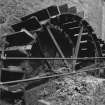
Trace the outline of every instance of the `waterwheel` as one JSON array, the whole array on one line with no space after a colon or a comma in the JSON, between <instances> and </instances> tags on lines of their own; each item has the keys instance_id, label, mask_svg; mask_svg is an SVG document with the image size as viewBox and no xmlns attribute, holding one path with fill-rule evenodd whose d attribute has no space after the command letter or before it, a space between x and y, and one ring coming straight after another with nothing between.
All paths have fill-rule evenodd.
<instances>
[{"instance_id":1,"label":"waterwheel","mask_svg":"<svg viewBox=\"0 0 105 105\"><path fill-rule=\"evenodd\" d=\"M59 7L55 6L51 6L47 8L34 13L27 16L21 18L22 22L14 25L12 27L16 32L19 31L24 28L25 29L32 33L35 32L37 36L37 38L36 38L39 44L40 49L43 54L43 57L57 57L55 56L62 58L75 58L94 57L98 57L102 56L101 50L100 47L99 40L98 40L94 30L90 24L84 19L75 14L71 14L67 12L62 12L62 10L60 6ZM67 66L71 68L72 69L78 70L79 69L88 66L98 61L95 59L84 59L74 60L70 60L64 59L66 60L63 60L65 66ZM34 53L35 55L35 51L34 49ZM33 56L35 56L34 54Z\"/></svg>"},{"instance_id":2,"label":"waterwheel","mask_svg":"<svg viewBox=\"0 0 105 105\"><path fill-rule=\"evenodd\" d=\"M101 57L102 55L99 42L95 33L95 32L89 23L84 19L75 14L66 13L62 13L58 7L56 6L52 6L34 13L29 15L22 18L22 22L17 24L12 25L12 27L16 33L15 32L16 37L13 37L13 35L6 36L6 39L9 44L6 46L6 50L4 50L4 52L7 58L12 57L21 57L36 58L35 60L28 59L30 60L28 60L32 66L34 66L33 70L35 70L30 73L33 74L33 72L38 72L35 74L39 74L39 72L37 69L38 66L45 64L48 66L48 71L52 71L58 73L55 71L59 68L64 67L69 68L69 71L66 72L68 72L77 71L83 68L84 68L88 67L92 65L96 65L98 63L102 61L98 59L85 59L83 58L97 57ZM19 52L20 55L17 56L14 50L17 47L19 43L19 46L27 45L31 45L32 46L28 51L26 50L27 53ZM23 33L26 32L30 36L31 34L31 40L33 37L32 43L29 43L25 42L25 44L21 43L25 41L21 34ZM6 67L8 64L8 62L14 63L14 59L6 59ZM10 53L10 48L13 48ZM20 39L18 38L19 36L20 34ZM21 62L23 60L20 58ZM38 59L39 57L43 59L41 59ZM71 59L74 58L76 59ZM80 58L82 59L77 59Z\"/></svg>"}]
</instances>

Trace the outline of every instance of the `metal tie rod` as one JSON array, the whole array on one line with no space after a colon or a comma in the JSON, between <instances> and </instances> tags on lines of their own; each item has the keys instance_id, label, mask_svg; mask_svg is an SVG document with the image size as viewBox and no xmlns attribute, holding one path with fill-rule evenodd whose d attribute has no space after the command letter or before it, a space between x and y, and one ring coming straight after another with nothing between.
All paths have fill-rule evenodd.
<instances>
[{"instance_id":1,"label":"metal tie rod","mask_svg":"<svg viewBox=\"0 0 105 105\"><path fill-rule=\"evenodd\" d=\"M11 59L9 60L13 59L17 59L18 61L18 59L29 60L87 60L91 59L89 60L94 59L105 59L105 57L88 57L80 58L82 57L77 58L73 57L75 58L65 58L67 57L59 58L60 57L56 58L58 57L53 58L49 57L51 58L44 58L40 57L42 58L38 57L1 57L1 60L7 60Z\"/></svg>"}]
</instances>

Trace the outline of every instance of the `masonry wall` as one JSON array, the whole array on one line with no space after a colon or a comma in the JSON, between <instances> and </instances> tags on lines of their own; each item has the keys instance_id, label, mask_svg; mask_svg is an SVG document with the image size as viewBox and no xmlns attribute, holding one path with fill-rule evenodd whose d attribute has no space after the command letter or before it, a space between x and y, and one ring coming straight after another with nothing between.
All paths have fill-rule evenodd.
<instances>
[{"instance_id":1,"label":"masonry wall","mask_svg":"<svg viewBox=\"0 0 105 105\"><path fill-rule=\"evenodd\" d=\"M103 4L103 8L102 6L103 10L103 14L102 25L102 38L105 42L105 1Z\"/></svg>"},{"instance_id":2,"label":"masonry wall","mask_svg":"<svg viewBox=\"0 0 105 105\"><path fill-rule=\"evenodd\" d=\"M59 5L67 3L69 7L75 6L77 7L77 11L79 12L84 11L85 17L93 27L95 29L95 33L96 32L98 37L102 37L102 1L100 0L0 0L0 34L2 35L12 32L12 30L10 26L10 25L15 23L20 22L20 17L22 17L23 16L39 10L47 7L54 4L55 5Z\"/></svg>"}]
</instances>

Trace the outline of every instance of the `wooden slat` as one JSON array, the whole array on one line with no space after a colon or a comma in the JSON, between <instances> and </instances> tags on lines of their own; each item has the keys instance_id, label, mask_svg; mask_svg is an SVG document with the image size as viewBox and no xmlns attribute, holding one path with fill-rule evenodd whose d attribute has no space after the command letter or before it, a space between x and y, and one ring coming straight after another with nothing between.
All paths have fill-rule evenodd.
<instances>
[{"instance_id":1,"label":"wooden slat","mask_svg":"<svg viewBox=\"0 0 105 105\"><path fill-rule=\"evenodd\" d=\"M40 10L31 14L28 15L21 18L22 21L25 21L31 18L32 17L38 17L36 18L40 21L43 21L49 19L49 15L47 9L42 9L44 10Z\"/></svg>"},{"instance_id":2,"label":"wooden slat","mask_svg":"<svg viewBox=\"0 0 105 105\"><path fill-rule=\"evenodd\" d=\"M41 26L39 22L36 17L33 17L25 21L23 21L19 23L15 24L11 26L16 32L18 31L22 31L20 30L25 29L29 31L33 31L41 29Z\"/></svg>"}]
</instances>

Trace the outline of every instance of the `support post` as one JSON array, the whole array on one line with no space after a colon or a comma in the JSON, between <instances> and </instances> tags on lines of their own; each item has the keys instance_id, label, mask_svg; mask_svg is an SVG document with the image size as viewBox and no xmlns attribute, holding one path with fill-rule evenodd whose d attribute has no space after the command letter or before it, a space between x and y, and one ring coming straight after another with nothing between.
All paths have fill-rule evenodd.
<instances>
[{"instance_id":1,"label":"support post","mask_svg":"<svg viewBox=\"0 0 105 105\"><path fill-rule=\"evenodd\" d=\"M79 52L81 37L82 39L83 26L82 26L80 30L80 32L78 36L77 42L74 52L73 58L77 58L74 60L73 61L73 71L75 71L76 61L77 63L78 52Z\"/></svg>"}]
</instances>

